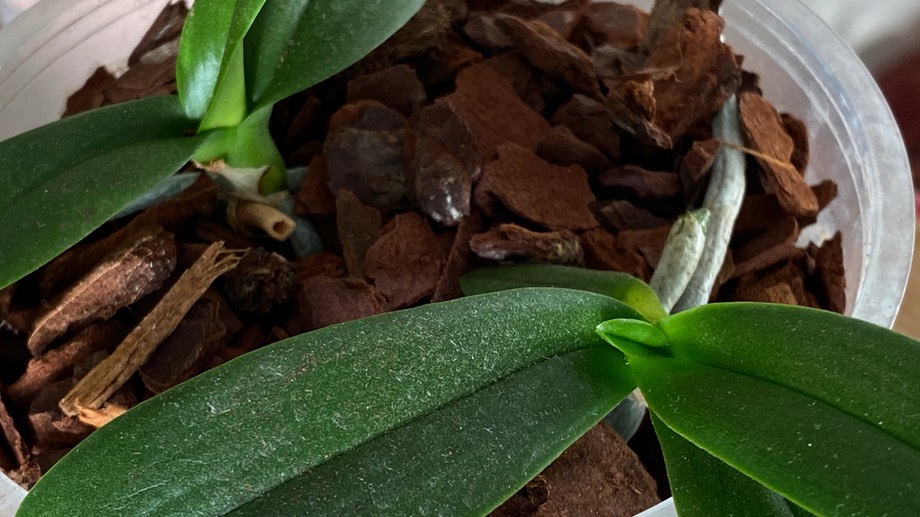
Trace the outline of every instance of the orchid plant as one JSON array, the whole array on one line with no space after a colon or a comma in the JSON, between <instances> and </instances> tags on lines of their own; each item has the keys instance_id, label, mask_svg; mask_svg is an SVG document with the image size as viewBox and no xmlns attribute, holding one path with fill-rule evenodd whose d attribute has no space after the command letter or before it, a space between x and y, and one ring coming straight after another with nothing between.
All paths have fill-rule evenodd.
<instances>
[{"instance_id":1,"label":"orchid plant","mask_svg":"<svg viewBox=\"0 0 920 517\"><path fill-rule=\"evenodd\" d=\"M638 386L646 398L665 456L676 505L681 515L910 515L920 503L920 344L886 329L832 313L806 308L751 303L711 304L668 316L651 287L627 274L529 265L478 270L462 281L466 297L328 327L279 342L204 373L137 406L95 432L53 467L27 496L18 515L484 515L514 493ZM16 281L80 240L141 194L192 160L262 170L254 189L265 195L282 187L284 166L266 125L274 103L347 67L390 36L418 10L423 0L377 3L354 0L197 0L182 34L177 71L179 94L118 105L60 121L0 143L0 287Z\"/></svg>"}]
</instances>

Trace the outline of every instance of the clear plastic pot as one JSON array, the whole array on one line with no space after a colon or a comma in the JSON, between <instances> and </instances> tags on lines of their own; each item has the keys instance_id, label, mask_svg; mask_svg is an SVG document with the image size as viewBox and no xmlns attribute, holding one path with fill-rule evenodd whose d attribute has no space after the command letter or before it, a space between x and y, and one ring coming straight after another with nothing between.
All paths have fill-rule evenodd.
<instances>
[{"instance_id":1,"label":"clear plastic pot","mask_svg":"<svg viewBox=\"0 0 920 517\"><path fill-rule=\"evenodd\" d=\"M856 56L826 25L799 0L734 0L724 2L725 40L745 57L745 68L760 74L765 95L782 111L792 112L807 122L812 152L807 178L812 183L831 178L839 184L839 196L806 234L818 240L843 231L849 315L889 327L897 314L909 272L914 236L913 190L907 157L896 125L876 85ZM123 68L129 54L167 0L44 0L0 31L0 140L57 119L62 114L67 96L81 86L97 66L106 65L115 70ZM21 499L22 492L5 488L0 481L0 517L12 507L7 501ZM646 9L652 1L635 1Z\"/></svg>"}]
</instances>

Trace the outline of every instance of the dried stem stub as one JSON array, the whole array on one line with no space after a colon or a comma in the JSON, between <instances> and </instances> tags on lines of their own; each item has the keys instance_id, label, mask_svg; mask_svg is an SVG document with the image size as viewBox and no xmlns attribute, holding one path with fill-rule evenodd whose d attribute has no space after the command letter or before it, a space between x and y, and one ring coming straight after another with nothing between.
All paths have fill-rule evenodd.
<instances>
[{"instance_id":1,"label":"dried stem stub","mask_svg":"<svg viewBox=\"0 0 920 517\"><path fill-rule=\"evenodd\" d=\"M104 408L105 403L147 360L160 343L173 332L181 320L217 277L235 268L244 253L225 250L223 242L216 242L210 246L167 292L156 306L131 332L111 355L92 370L61 400L60 407L67 415L79 417L88 424L101 426L120 414L118 408Z\"/></svg>"}]
</instances>

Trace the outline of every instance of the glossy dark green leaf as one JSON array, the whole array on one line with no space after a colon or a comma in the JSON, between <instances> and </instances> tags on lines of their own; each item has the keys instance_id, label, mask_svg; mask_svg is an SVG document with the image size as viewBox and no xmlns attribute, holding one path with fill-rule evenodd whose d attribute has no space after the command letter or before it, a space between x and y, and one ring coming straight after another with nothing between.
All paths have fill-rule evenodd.
<instances>
[{"instance_id":1,"label":"glossy dark green leaf","mask_svg":"<svg viewBox=\"0 0 920 517\"><path fill-rule=\"evenodd\" d=\"M97 110L42 127L0 143L0 243L0 286L6 286L39 267L87 235L139 195L181 167L201 144L201 138L179 138L193 123L185 117L176 97L159 97Z\"/></svg>"},{"instance_id":2,"label":"glossy dark green leaf","mask_svg":"<svg viewBox=\"0 0 920 517\"><path fill-rule=\"evenodd\" d=\"M206 129L239 123L246 114L245 79L243 72L243 56L240 50L245 36L266 0L199 0L194 3L183 27L177 62L177 84L182 105L189 117L200 120L209 114L210 123ZM222 104L212 106L212 99Z\"/></svg>"},{"instance_id":3,"label":"glossy dark green leaf","mask_svg":"<svg viewBox=\"0 0 920 517\"><path fill-rule=\"evenodd\" d=\"M251 111L271 105L293 94L308 88L348 67L369 53L402 27L424 4L424 0L394 0L371 2L364 0L272 0L265 5L245 40L247 82Z\"/></svg>"},{"instance_id":4,"label":"glossy dark green leaf","mask_svg":"<svg viewBox=\"0 0 920 517\"><path fill-rule=\"evenodd\" d=\"M630 356L628 360L634 376L652 411L670 428L696 445L807 510L820 515L910 515L920 507L920 451L888 433L828 404L773 382L684 360L653 356ZM838 388L850 381L840 378L832 386Z\"/></svg>"},{"instance_id":5,"label":"glossy dark green leaf","mask_svg":"<svg viewBox=\"0 0 920 517\"><path fill-rule=\"evenodd\" d=\"M345 515L380 516L433 515L484 515L523 486L596 422L636 386L622 356L608 347L597 347L546 360L516 373L468 397L384 435L315 468L231 513L236 516L291 515Z\"/></svg>"},{"instance_id":6,"label":"glossy dark green leaf","mask_svg":"<svg viewBox=\"0 0 920 517\"><path fill-rule=\"evenodd\" d=\"M602 344L592 329L603 320L639 315L613 298L571 290L522 289L426 306L346 323L295 337L254 352L194 378L138 406L91 435L42 478L22 504L22 516L147 514L222 514L248 502L347 451L484 388L505 377L552 356ZM95 498L73 498L73 494L105 492L103 503Z\"/></svg>"},{"instance_id":7,"label":"glossy dark green leaf","mask_svg":"<svg viewBox=\"0 0 920 517\"><path fill-rule=\"evenodd\" d=\"M652 413L652 421L661 446L676 507L681 517L701 517L737 515L742 516L775 517L792 517L796 515L784 498L716 458L687 440L669 428Z\"/></svg>"},{"instance_id":8,"label":"glossy dark green leaf","mask_svg":"<svg viewBox=\"0 0 920 517\"><path fill-rule=\"evenodd\" d=\"M644 282L626 273L594 270L554 265L536 264L519 264L478 269L463 276L460 281L463 292L467 295L479 294L523 287L539 286L548 287L559 287L599 293L615 298L634 308L648 320L654 322L667 316L655 292Z\"/></svg>"}]
</instances>

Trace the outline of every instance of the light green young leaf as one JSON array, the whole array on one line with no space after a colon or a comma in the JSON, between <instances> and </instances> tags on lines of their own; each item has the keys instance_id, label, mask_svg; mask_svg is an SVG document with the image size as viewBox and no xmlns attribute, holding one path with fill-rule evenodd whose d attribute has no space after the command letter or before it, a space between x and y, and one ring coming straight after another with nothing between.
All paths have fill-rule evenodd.
<instances>
[{"instance_id":1,"label":"light green young leaf","mask_svg":"<svg viewBox=\"0 0 920 517\"><path fill-rule=\"evenodd\" d=\"M784 498L706 452L673 431L652 413L651 418L663 452L675 505L681 517L708 517L716 515L726 516L731 515L767 517L796 517L789 504Z\"/></svg>"},{"instance_id":2,"label":"light green young leaf","mask_svg":"<svg viewBox=\"0 0 920 517\"><path fill-rule=\"evenodd\" d=\"M185 116L176 97L158 97L110 107L79 115L42 127L0 143L0 243L0 286L6 286L38 268L90 233L138 196L181 167L202 142L202 138L179 138L196 124Z\"/></svg>"},{"instance_id":3,"label":"light green young leaf","mask_svg":"<svg viewBox=\"0 0 920 517\"><path fill-rule=\"evenodd\" d=\"M177 62L177 84L181 101L188 116L197 120L205 119L205 125L202 129L213 129L217 127L234 126L242 121L246 114L245 82L242 47L245 36L266 0L199 0L194 3L183 27Z\"/></svg>"},{"instance_id":4,"label":"light green young leaf","mask_svg":"<svg viewBox=\"0 0 920 517\"><path fill-rule=\"evenodd\" d=\"M681 359L630 356L628 360L634 376L651 410L670 428L699 447L807 510L819 515L911 515L920 505L920 451L888 433L826 403L775 383Z\"/></svg>"},{"instance_id":5,"label":"light green young leaf","mask_svg":"<svg viewBox=\"0 0 920 517\"><path fill-rule=\"evenodd\" d=\"M249 354L196 377L140 405L99 430L75 448L38 482L20 508L21 516L161 514L222 514L242 506L340 455L404 425L473 394L518 371L553 356L603 344L592 328L603 320L640 315L612 298L570 290L524 289L440 303L350 322L295 337ZM92 493L105 487L106 497L101 505L97 498L73 498L74 493Z\"/></svg>"},{"instance_id":6,"label":"light green young leaf","mask_svg":"<svg viewBox=\"0 0 920 517\"><path fill-rule=\"evenodd\" d=\"M395 0L371 2L364 0L289 0L267 2L246 38L245 45L248 95L252 111L271 105L287 97L312 86L353 64L369 53L402 27L424 5L424 0Z\"/></svg>"},{"instance_id":7,"label":"light green young leaf","mask_svg":"<svg viewBox=\"0 0 920 517\"><path fill-rule=\"evenodd\" d=\"M654 322L668 316L654 291L644 282L626 273L542 264L518 264L477 269L461 277L460 282L464 294L471 295L524 287L559 287L594 292L615 298L632 307L649 321Z\"/></svg>"},{"instance_id":8,"label":"light green young leaf","mask_svg":"<svg viewBox=\"0 0 920 517\"><path fill-rule=\"evenodd\" d=\"M482 390L330 460L229 514L236 516L291 515L332 516L485 515L528 482L636 387L622 356L609 348L600 346L563 355L528 367Z\"/></svg>"},{"instance_id":9,"label":"light green young leaf","mask_svg":"<svg viewBox=\"0 0 920 517\"><path fill-rule=\"evenodd\" d=\"M709 304L672 316L660 322L659 327L667 336L675 357L774 382L828 404L888 433L916 449L920 449L920 368L909 367L920 364L920 344L909 338L878 326L829 312L795 306L754 303Z\"/></svg>"}]
</instances>

